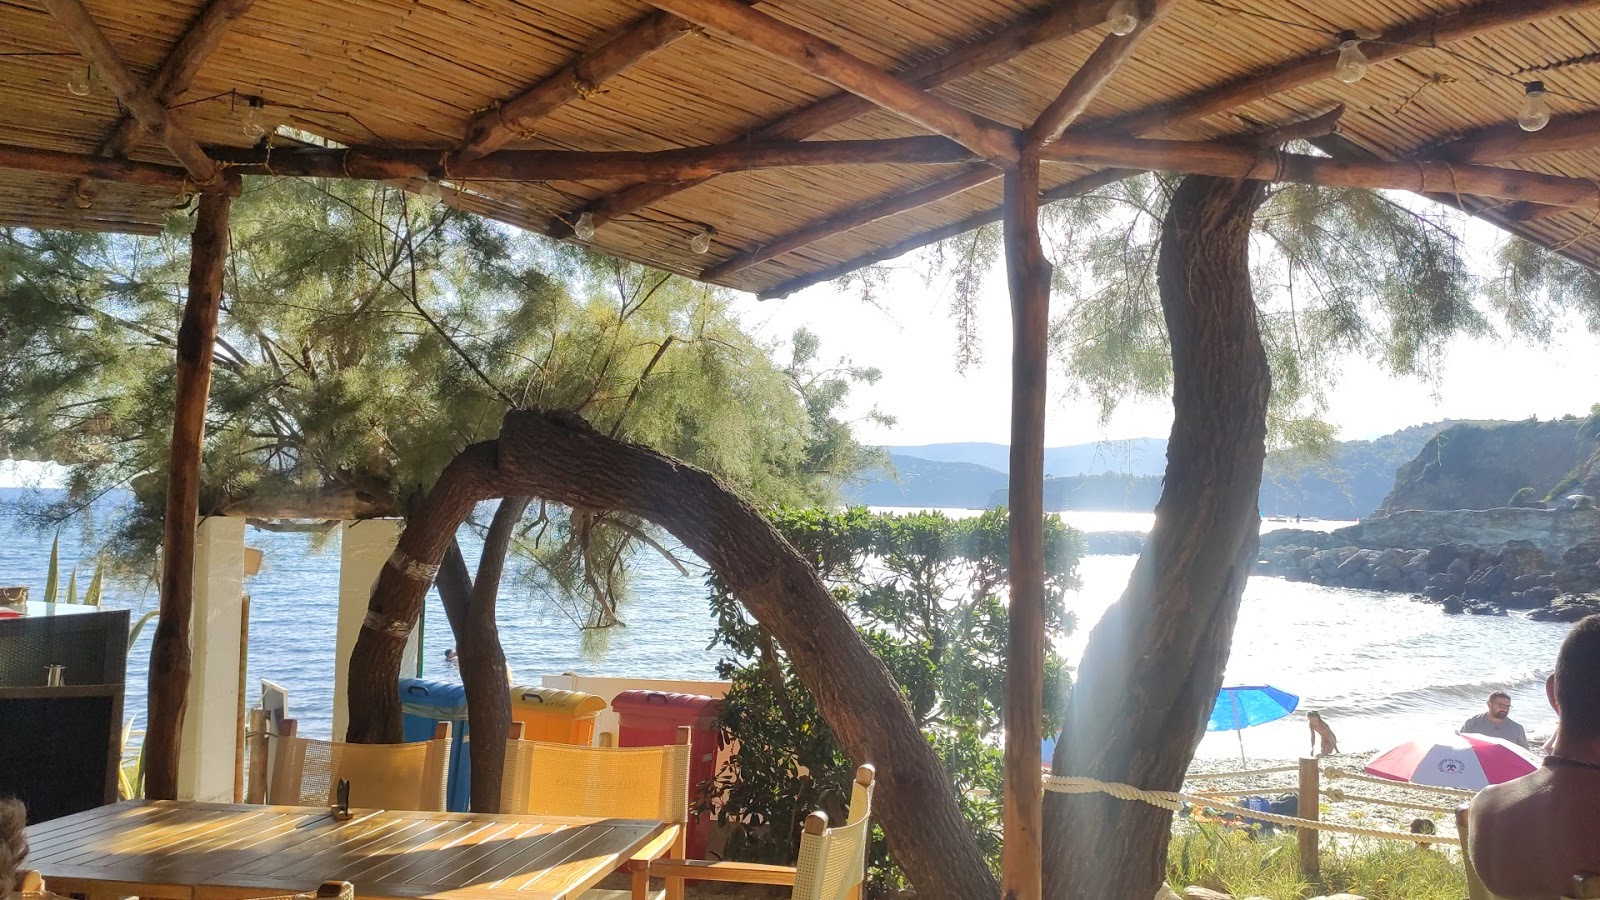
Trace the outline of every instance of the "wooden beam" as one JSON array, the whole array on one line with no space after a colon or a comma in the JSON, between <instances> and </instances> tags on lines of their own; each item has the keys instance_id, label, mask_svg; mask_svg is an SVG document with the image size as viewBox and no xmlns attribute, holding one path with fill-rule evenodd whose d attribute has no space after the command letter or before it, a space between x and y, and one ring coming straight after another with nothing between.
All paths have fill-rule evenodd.
<instances>
[{"instance_id":1,"label":"wooden beam","mask_svg":"<svg viewBox=\"0 0 1600 900\"><path fill-rule=\"evenodd\" d=\"M1005 175L1004 238L1013 323L1013 350L1009 500L1010 594L1005 678L1002 896L1011 900L1038 900L1042 895L1042 807L1041 742L1045 639L1044 592L1043 479L1051 269L1043 254L1038 225L1040 175L1038 159L1030 154Z\"/></svg>"},{"instance_id":2,"label":"wooden beam","mask_svg":"<svg viewBox=\"0 0 1600 900\"><path fill-rule=\"evenodd\" d=\"M601 46L578 57L551 75L516 95L481 112L469 122L465 139L452 162L464 162L492 153L519 137L532 123L595 89L603 83L692 32L694 27L678 17L658 11L643 18Z\"/></svg>"},{"instance_id":3,"label":"wooden beam","mask_svg":"<svg viewBox=\"0 0 1600 900\"><path fill-rule=\"evenodd\" d=\"M193 181L182 168L83 154L65 153L6 145L0 145L0 168L14 169L69 176L85 177L167 189L178 192L193 186Z\"/></svg>"},{"instance_id":4,"label":"wooden beam","mask_svg":"<svg viewBox=\"0 0 1600 900\"><path fill-rule=\"evenodd\" d=\"M230 198L224 193L201 194L192 248L187 300L178 332L176 405L168 471L159 617L153 639L149 671L147 731L144 745L147 798L176 800L181 736L191 672L190 632L193 607L195 547L202 448L213 349L217 329L228 240Z\"/></svg>"},{"instance_id":5,"label":"wooden beam","mask_svg":"<svg viewBox=\"0 0 1600 900\"><path fill-rule=\"evenodd\" d=\"M757 51L860 96L966 146L987 159L1014 163L1018 158L1018 137L1013 131L928 94L824 40L743 5L736 0L649 0L650 3L735 43Z\"/></svg>"},{"instance_id":6,"label":"wooden beam","mask_svg":"<svg viewBox=\"0 0 1600 900\"><path fill-rule=\"evenodd\" d=\"M1169 127L1201 119L1333 77L1337 56L1330 41L1328 50L1286 62L1273 68L1099 124L1096 132L1135 135L1160 132ZM1379 39L1362 43L1362 51L1373 64L1394 60L1435 47L1492 32L1497 29L1524 24L1567 13L1595 10L1595 0L1495 0L1448 15L1419 20L1385 32Z\"/></svg>"},{"instance_id":7,"label":"wooden beam","mask_svg":"<svg viewBox=\"0 0 1600 900\"><path fill-rule=\"evenodd\" d=\"M440 161L448 151L380 148L211 148L211 152L234 171L245 174L386 180L413 178L432 178L453 181L571 181L630 178L671 182L729 172L776 168L889 164L947 164L971 162L975 157L960 145L937 135L882 140L729 144L649 152L612 152L517 150L499 151L478 159L441 167Z\"/></svg>"},{"instance_id":8,"label":"wooden beam","mask_svg":"<svg viewBox=\"0 0 1600 900\"><path fill-rule=\"evenodd\" d=\"M758 300L781 299L806 288L845 276L865 266L894 259L918 248L967 233L1002 220L1002 209L996 208L981 211L958 221L909 237L901 241L827 269L802 275L759 293ZM1138 170L1100 170L1041 193L1041 202L1046 203L1081 195L1137 174Z\"/></svg>"},{"instance_id":9,"label":"wooden beam","mask_svg":"<svg viewBox=\"0 0 1600 900\"><path fill-rule=\"evenodd\" d=\"M1171 0L1152 0L1141 5L1138 25L1127 35L1108 34L1081 67L1075 71L1060 94L1036 119L1025 135L1024 143L1035 147L1053 140L1065 131L1083 112L1143 40L1144 36L1163 18L1171 7Z\"/></svg>"},{"instance_id":10,"label":"wooden beam","mask_svg":"<svg viewBox=\"0 0 1600 900\"><path fill-rule=\"evenodd\" d=\"M209 185L219 180L219 170L164 106L124 66L106 37L90 16L80 0L40 0L75 46L94 66L101 80L105 82L117 98L150 133L158 136L198 184Z\"/></svg>"},{"instance_id":11,"label":"wooden beam","mask_svg":"<svg viewBox=\"0 0 1600 900\"><path fill-rule=\"evenodd\" d=\"M1490 164L1555 153L1600 150L1600 111L1552 119L1544 128L1536 132L1525 132L1514 122L1481 130L1440 146L1427 153L1431 157L1452 162Z\"/></svg>"},{"instance_id":12,"label":"wooden beam","mask_svg":"<svg viewBox=\"0 0 1600 900\"><path fill-rule=\"evenodd\" d=\"M1569 207L1551 206L1523 201L1507 204L1496 211L1500 217L1510 222L1531 222L1574 211Z\"/></svg>"},{"instance_id":13,"label":"wooden beam","mask_svg":"<svg viewBox=\"0 0 1600 900\"><path fill-rule=\"evenodd\" d=\"M979 165L963 173L910 192L897 195L825 218L778 237L756 248L742 252L701 272L702 280L714 282L734 273L793 251L827 237L854 229L946 198L1002 177L1000 171L988 165Z\"/></svg>"},{"instance_id":14,"label":"wooden beam","mask_svg":"<svg viewBox=\"0 0 1600 900\"><path fill-rule=\"evenodd\" d=\"M1267 181L1284 181L1348 188L1404 190L1419 193L1442 193L1530 201L1565 207L1600 208L1600 185L1593 181L1477 165L1461 165L1423 160L1402 162L1339 160L1295 154L1278 153L1228 142L1191 142L1105 137L1070 134L1041 150L1046 160L1092 166L1116 166Z\"/></svg>"},{"instance_id":15,"label":"wooden beam","mask_svg":"<svg viewBox=\"0 0 1600 900\"><path fill-rule=\"evenodd\" d=\"M193 21L168 54L149 92L162 107L169 107L191 87L203 63L217 47L231 25L247 13L257 0L211 0ZM100 156L116 158L124 156L146 136L147 130L137 117L124 115L97 151ZM80 205L90 204L98 192L92 179L83 178L74 187L74 196Z\"/></svg>"},{"instance_id":16,"label":"wooden beam","mask_svg":"<svg viewBox=\"0 0 1600 900\"><path fill-rule=\"evenodd\" d=\"M924 91L982 71L1009 60L1041 44L1069 36L1102 24L1112 0L1065 0L1012 23L988 37L967 43L896 74L900 79ZM834 95L770 121L750 132L753 140L804 140L877 109L872 102L849 92ZM643 183L593 201L581 210L591 213L597 226L648 207L706 181L702 179L675 184Z\"/></svg>"}]
</instances>

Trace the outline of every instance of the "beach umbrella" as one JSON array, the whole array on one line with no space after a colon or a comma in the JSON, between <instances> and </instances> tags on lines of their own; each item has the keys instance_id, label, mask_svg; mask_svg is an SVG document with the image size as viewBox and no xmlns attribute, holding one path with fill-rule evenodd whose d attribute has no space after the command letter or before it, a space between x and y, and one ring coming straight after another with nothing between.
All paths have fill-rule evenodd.
<instances>
[{"instance_id":1,"label":"beach umbrella","mask_svg":"<svg viewBox=\"0 0 1600 900\"><path fill-rule=\"evenodd\" d=\"M1285 717L1297 708L1300 697L1270 686L1256 685L1252 686L1225 686L1219 692L1207 724L1207 731L1222 731L1233 730L1238 734L1242 764L1245 760L1242 729L1270 722Z\"/></svg>"},{"instance_id":2,"label":"beach umbrella","mask_svg":"<svg viewBox=\"0 0 1600 900\"><path fill-rule=\"evenodd\" d=\"M1540 763L1529 751L1504 739L1475 734L1453 734L1407 741L1377 755L1364 766L1367 773L1378 777L1414 784L1475 790L1514 779L1535 771Z\"/></svg>"}]
</instances>

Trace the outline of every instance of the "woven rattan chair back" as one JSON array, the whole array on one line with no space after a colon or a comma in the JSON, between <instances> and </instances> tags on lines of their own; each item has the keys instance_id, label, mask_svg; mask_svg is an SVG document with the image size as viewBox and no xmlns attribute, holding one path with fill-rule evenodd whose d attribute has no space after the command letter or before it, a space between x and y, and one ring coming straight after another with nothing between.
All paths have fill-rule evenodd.
<instances>
[{"instance_id":1,"label":"woven rattan chair back","mask_svg":"<svg viewBox=\"0 0 1600 900\"><path fill-rule=\"evenodd\" d=\"M353 808L435 811L445 811L449 744L449 723L441 723L432 740L399 744L357 744L312 740L292 735L277 737L266 802L275 805L306 806L330 806L334 801L339 780L350 782L349 806Z\"/></svg>"},{"instance_id":2,"label":"woven rattan chair back","mask_svg":"<svg viewBox=\"0 0 1600 900\"><path fill-rule=\"evenodd\" d=\"M859 769L852 788L852 798L844 826L827 828L827 816L821 812L812 813L807 819L801 839L795 875L794 900L854 900L860 896L860 887L864 879L866 856L870 834L870 812L875 773L869 765Z\"/></svg>"},{"instance_id":3,"label":"woven rattan chair back","mask_svg":"<svg viewBox=\"0 0 1600 900\"><path fill-rule=\"evenodd\" d=\"M690 750L688 728L680 729L679 743L665 746L618 748L581 746L515 739L520 730L515 727L508 747L502 784L501 812L513 814L648 819L681 824L688 819Z\"/></svg>"}]
</instances>

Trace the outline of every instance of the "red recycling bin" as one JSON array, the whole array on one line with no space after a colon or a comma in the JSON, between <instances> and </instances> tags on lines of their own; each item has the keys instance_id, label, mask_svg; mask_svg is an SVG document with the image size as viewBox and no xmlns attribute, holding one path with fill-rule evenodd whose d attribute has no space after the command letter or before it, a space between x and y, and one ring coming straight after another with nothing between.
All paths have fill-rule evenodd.
<instances>
[{"instance_id":1,"label":"red recycling bin","mask_svg":"<svg viewBox=\"0 0 1600 900\"><path fill-rule=\"evenodd\" d=\"M619 693L610 704L619 717L618 747L658 746L676 743L678 727L687 726L691 728L690 779L691 805L699 798L702 785L715 777L719 741L716 720L722 705L722 699L701 695L635 690ZM687 830L687 853L689 859L705 859L711 816L704 812L690 817Z\"/></svg>"}]
</instances>

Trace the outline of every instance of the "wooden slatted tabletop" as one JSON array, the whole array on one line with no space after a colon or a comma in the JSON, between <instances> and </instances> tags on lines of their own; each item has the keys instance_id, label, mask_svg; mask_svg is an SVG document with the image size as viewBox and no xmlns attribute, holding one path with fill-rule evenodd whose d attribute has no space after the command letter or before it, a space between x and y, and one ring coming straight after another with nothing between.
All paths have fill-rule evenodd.
<instances>
[{"instance_id":1,"label":"wooden slatted tabletop","mask_svg":"<svg viewBox=\"0 0 1600 900\"><path fill-rule=\"evenodd\" d=\"M164 801L125 801L31 827L28 866L40 870L53 893L82 893L92 900L130 895L178 900L239 900L308 891L327 880L353 882L359 897L377 900L572 900L602 879L668 825L656 821L352 809L353 819L338 823L323 809Z\"/></svg>"}]
</instances>

